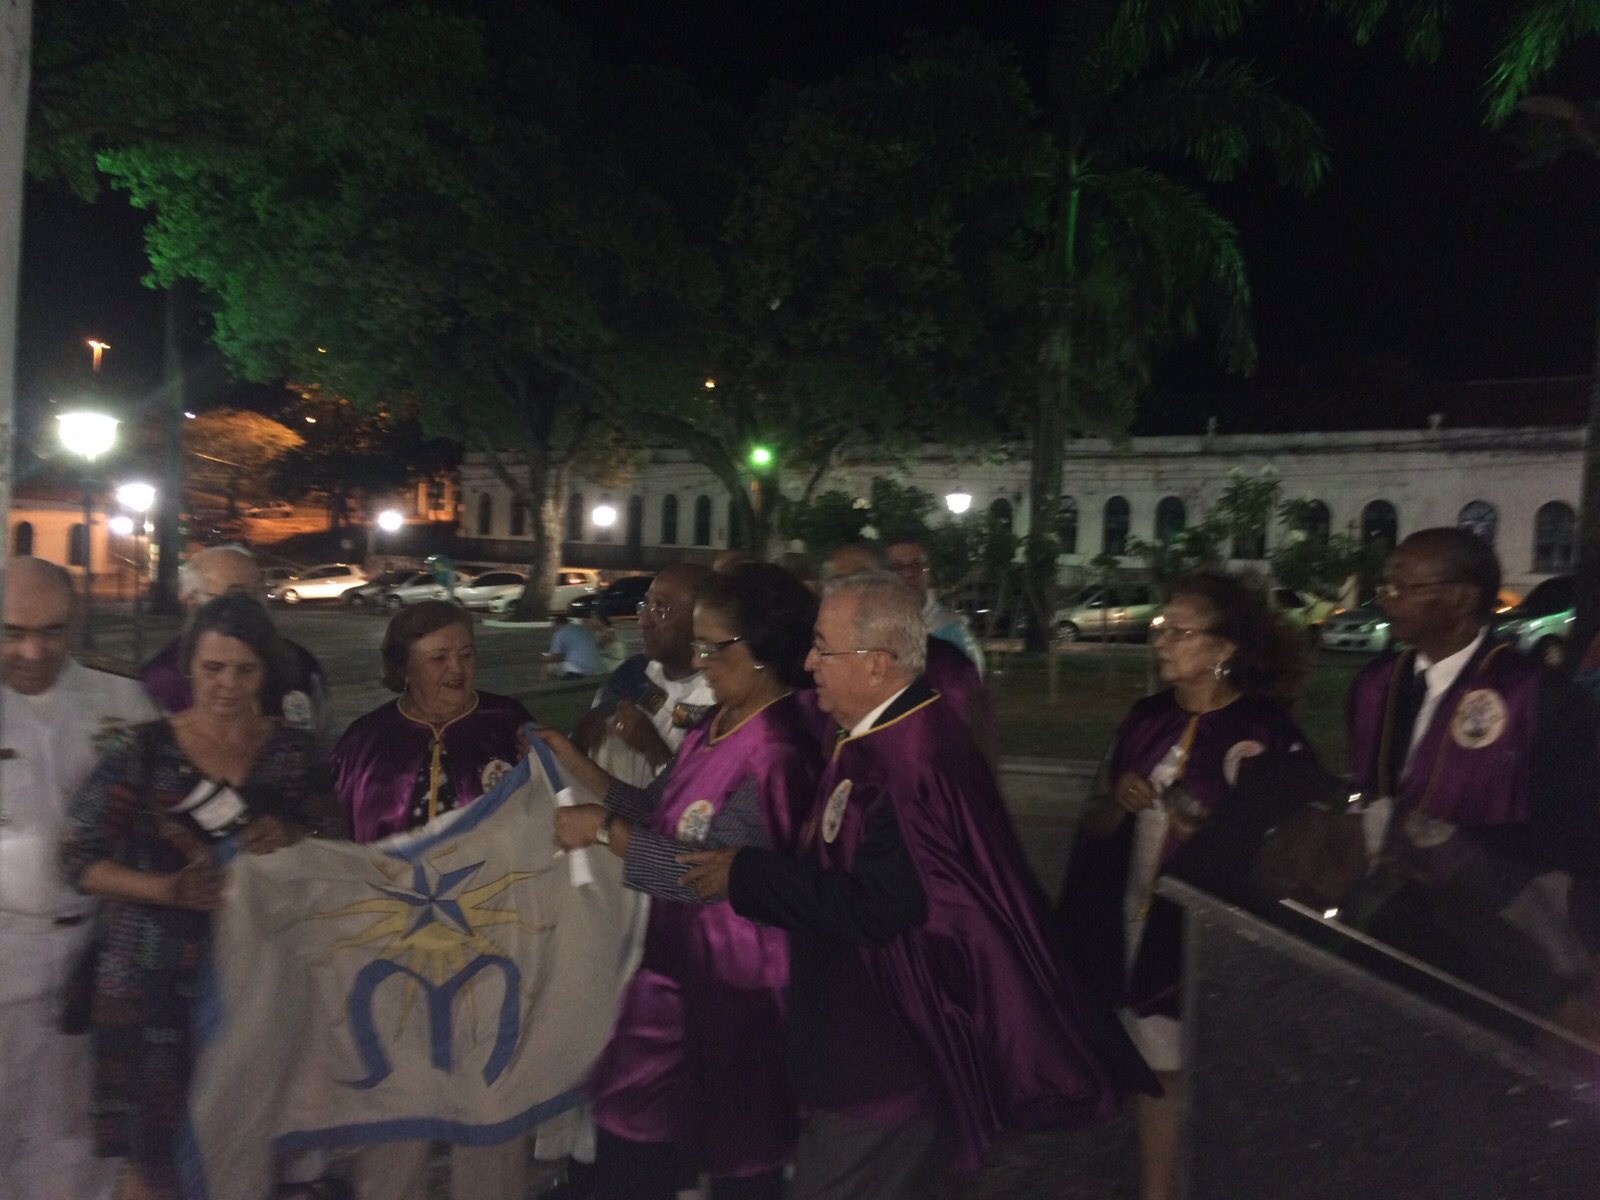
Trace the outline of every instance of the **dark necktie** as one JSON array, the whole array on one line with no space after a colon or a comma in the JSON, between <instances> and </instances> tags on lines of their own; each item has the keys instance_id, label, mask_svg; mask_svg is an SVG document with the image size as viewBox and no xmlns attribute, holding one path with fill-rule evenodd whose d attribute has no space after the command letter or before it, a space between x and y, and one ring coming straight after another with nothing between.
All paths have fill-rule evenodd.
<instances>
[{"instance_id":1,"label":"dark necktie","mask_svg":"<svg viewBox=\"0 0 1600 1200\"><path fill-rule=\"evenodd\" d=\"M1428 691L1426 671L1413 669L1409 678L1403 681L1396 702L1393 727L1390 736L1391 780L1396 789L1405 770L1417 721Z\"/></svg>"}]
</instances>

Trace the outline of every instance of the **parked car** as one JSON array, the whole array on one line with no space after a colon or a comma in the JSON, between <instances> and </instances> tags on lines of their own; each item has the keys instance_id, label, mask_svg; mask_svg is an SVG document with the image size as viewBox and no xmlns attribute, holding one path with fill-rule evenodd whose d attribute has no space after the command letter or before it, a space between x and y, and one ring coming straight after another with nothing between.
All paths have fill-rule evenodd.
<instances>
[{"instance_id":1,"label":"parked car","mask_svg":"<svg viewBox=\"0 0 1600 1200\"><path fill-rule=\"evenodd\" d=\"M1058 641L1068 642L1083 638L1100 638L1145 637L1151 622L1161 609L1159 599L1151 584L1138 583L1088 587L1056 608L1052 622L1053 637Z\"/></svg>"},{"instance_id":2,"label":"parked car","mask_svg":"<svg viewBox=\"0 0 1600 1200\"><path fill-rule=\"evenodd\" d=\"M387 589L410 580L416 573L415 568L400 568L386 571L362 584L351 588L344 592L340 598L343 603L352 607L360 607L364 606L381 607L384 602L384 594Z\"/></svg>"},{"instance_id":3,"label":"parked car","mask_svg":"<svg viewBox=\"0 0 1600 1200\"><path fill-rule=\"evenodd\" d=\"M286 519L294 516L293 506L286 502L279 500L274 500L261 505L251 507L244 510L244 516L255 519Z\"/></svg>"},{"instance_id":4,"label":"parked car","mask_svg":"<svg viewBox=\"0 0 1600 1200\"><path fill-rule=\"evenodd\" d=\"M577 598L567 605L567 614L575 618L586 618L598 615L610 619L635 618L655 575L634 575L619 578L595 593Z\"/></svg>"},{"instance_id":5,"label":"parked car","mask_svg":"<svg viewBox=\"0 0 1600 1200\"><path fill-rule=\"evenodd\" d=\"M1544 580L1534 587L1520 604L1503 613L1495 624L1496 632L1515 639L1518 648L1540 658L1549 665L1559 666L1563 658L1570 629L1575 617L1574 605L1575 579L1573 575L1557 575Z\"/></svg>"},{"instance_id":6,"label":"parked car","mask_svg":"<svg viewBox=\"0 0 1600 1200\"><path fill-rule=\"evenodd\" d=\"M293 605L306 600L339 599L347 591L366 582L368 578L359 566L339 563L315 566L270 587L267 593L268 600Z\"/></svg>"},{"instance_id":7,"label":"parked car","mask_svg":"<svg viewBox=\"0 0 1600 1200\"><path fill-rule=\"evenodd\" d=\"M428 571L409 572L405 579L385 589L381 601L387 608L398 609L430 599L456 599L452 588L441 583ZM457 570L455 587L457 591L473 582L475 577Z\"/></svg>"},{"instance_id":8,"label":"parked car","mask_svg":"<svg viewBox=\"0 0 1600 1200\"><path fill-rule=\"evenodd\" d=\"M486 609L495 613L505 613L521 596L526 584L526 575L522 572L507 570L490 570L464 583L458 583L455 589L455 600L468 608Z\"/></svg>"},{"instance_id":9,"label":"parked car","mask_svg":"<svg viewBox=\"0 0 1600 1200\"><path fill-rule=\"evenodd\" d=\"M283 566L263 568L262 575L262 585L263 593L268 593L276 585L284 582L295 577L303 568Z\"/></svg>"},{"instance_id":10,"label":"parked car","mask_svg":"<svg viewBox=\"0 0 1600 1200\"><path fill-rule=\"evenodd\" d=\"M549 611L553 614L567 611L571 602L598 591L602 586L598 570L594 569L561 567L557 573L549 604Z\"/></svg>"},{"instance_id":11,"label":"parked car","mask_svg":"<svg viewBox=\"0 0 1600 1200\"><path fill-rule=\"evenodd\" d=\"M1323 623L1338 608L1335 601L1323 599L1311 593L1283 587L1271 588L1272 603L1288 624L1304 632L1314 640L1319 634Z\"/></svg>"},{"instance_id":12,"label":"parked car","mask_svg":"<svg viewBox=\"0 0 1600 1200\"><path fill-rule=\"evenodd\" d=\"M1377 653L1386 650L1389 644L1390 628L1388 620L1374 599L1353 607L1334 611L1323 622L1317 645L1329 650Z\"/></svg>"}]
</instances>

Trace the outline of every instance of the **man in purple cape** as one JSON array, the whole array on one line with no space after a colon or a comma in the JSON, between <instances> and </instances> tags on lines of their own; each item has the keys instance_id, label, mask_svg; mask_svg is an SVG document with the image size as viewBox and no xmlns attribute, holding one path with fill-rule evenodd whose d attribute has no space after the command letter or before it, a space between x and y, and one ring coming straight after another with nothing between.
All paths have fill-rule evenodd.
<instances>
[{"instance_id":1,"label":"man in purple cape","mask_svg":"<svg viewBox=\"0 0 1600 1200\"><path fill-rule=\"evenodd\" d=\"M836 723L830 756L797 858L753 847L689 854L687 880L703 895L726 894L741 915L789 929L791 950L789 1057L796 1090L805 1112L790 1196L892 1200L930 1195L941 1155L954 1146L952 1167L974 1172L1000 1129L1075 1125L1111 1115L1129 1082L1149 1080L1120 1027L1091 997L1051 940L1042 892L1033 879L992 777L961 716L921 677L927 638L917 596L889 575L853 574L828 585L807 666L816 676L820 702Z\"/></svg>"},{"instance_id":2,"label":"man in purple cape","mask_svg":"<svg viewBox=\"0 0 1600 1200\"><path fill-rule=\"evenodd\" d=\"M917 569L924 582L911 589L922 598L924 625L928 635L923 673L927 681L965 721L990 769L998 769L998 726L991 695L982 675L980 651L976 659L963 648L969 644L976 651L976 641L959 641L929 624L929 599L925 585L926 566ZM821 574L824 583L858 572L887 570L883 549L878 544L860 539L836 547L823 562ZM832 736L832 725L825 713L817 713L819 736ZM896 548L918 552L924 565L927 557L917 542L894 542ZM908 571L900 576L910 587Z\"/></svg>"},{"instance_id":3,"label":"man in purple cape","mask_svg":"<svg viewBox=\"0 0 1600 1200\"><path fill-rule=\"evenodd\" d=\"M1489 634L1501 570L1491 548L1474 534L1454 528L1432 528L1408 536L1387 562L1379 595L1393 635L1413 648L1383 656L1365 667L1351 688L1349 715L1351 770L1365 800L1363 819L1375 868L1346 914L1388 942L1537 1011L1552 1012L1587 989L1591 972L1577 934L1595 927L1594 884L1600 877L1600 766L1592 705L1579 688Z\"/></svg>"}]
</instances>

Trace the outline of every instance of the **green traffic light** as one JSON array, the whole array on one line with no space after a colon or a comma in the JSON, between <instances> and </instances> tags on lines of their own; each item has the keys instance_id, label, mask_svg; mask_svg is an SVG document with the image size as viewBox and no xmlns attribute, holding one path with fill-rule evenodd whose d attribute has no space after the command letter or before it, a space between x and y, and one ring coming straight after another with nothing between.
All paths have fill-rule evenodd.
<instances>
[{"instance_id":1,"label":"green traffic light","mask_svg":"<svg viewBox=\"0 0 1600 1200\"><path fill-rule=\"evenodd\" d=\"M756 446L750 451L749 460L752 466L759 468L769 467L773 461L773 454L770 449L762 446Z\"/></svg>"}]
</instances>

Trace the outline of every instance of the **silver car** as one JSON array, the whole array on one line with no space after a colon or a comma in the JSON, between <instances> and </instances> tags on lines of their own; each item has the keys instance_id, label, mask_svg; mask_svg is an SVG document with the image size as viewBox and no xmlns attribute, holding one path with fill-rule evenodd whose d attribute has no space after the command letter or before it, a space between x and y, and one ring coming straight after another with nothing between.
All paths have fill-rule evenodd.
<instances>
[{"instance_id":1,"label":"silver car","mask_svg":"<svg viewBox=\"0 0 1600 1200\"><path fill-rule=\"evenodd\" d=\"M1561 665L1572 623L1575 619L1574 576L1560 575L1546 579L1534 587L1520 604L1503 614L1496 626L1497 632L1515 639L1518 648L1539 658L1549 666Z\"/></svg>"},{"instance_id":2,"label":"silver car","mask_svg":"<svg viewBox=\"0 0 1600 1200\"><path fill-rule=\"evenodd\" d=\"M367 577L360 567L347 564L326 564L310 568L290 578L272 585L267 592L267 600L293 605L307 600L338 599L351 589L367 582Z\"/></svg>"},{"instance_id":3,"label":"silver car","mask_svg":"<svg viewBox=\"0 0 1600 1200\"><path fill-rule=\"evenodd\" d=\"M1053 635L1057 641L1068 642L1084 638L1145 637L1151 622L1162 608L1155 590L1150 584L1113 584L1085 589L1056 610L1052 622Z\"/></svg>"},{"instance_id":4,"label":"silver car","mask_svg":"<svg viewBox=\"0 0 1600 1200\"><path fill-rule=\"evenodd\" d=\"M1326 617L1322 624L1317 645L1327 650L1379 653L1388 649L1390 638L1390 623L1374 599L1351 608L1338 610Z\"/></svg>"}]
</instances>

